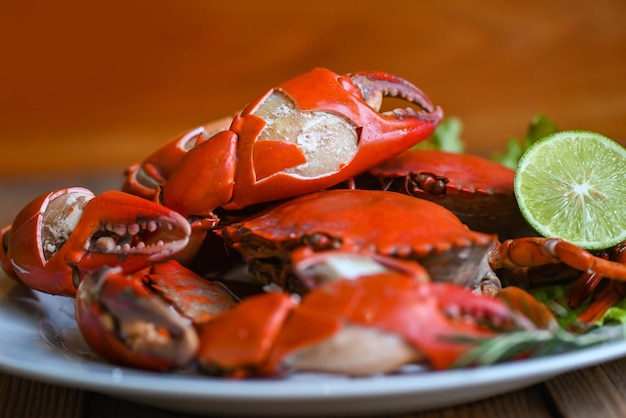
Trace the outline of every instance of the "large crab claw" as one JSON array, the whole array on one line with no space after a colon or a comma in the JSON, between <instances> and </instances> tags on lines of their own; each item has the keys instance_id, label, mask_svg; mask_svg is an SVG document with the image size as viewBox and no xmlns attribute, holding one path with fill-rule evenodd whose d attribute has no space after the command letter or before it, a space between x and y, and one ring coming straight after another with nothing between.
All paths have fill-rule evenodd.
<instances>
[{"instance_id":1,"label":"large crab claw","mask_svg":"<svg viewBox=\"0 0 626 418\"><path fill-rule=\"evenodd\" d=\"M259 203L287 198L327 188L358 174L413 145L431 134L442 119L442 109L434 106L424 93L406 80L380 72L350 74L342 76L322 68L318 68L278 85L248 105L240 115L236 115L229 130L222 132L190 150L164 185L162 191L163 204L185 215L209 216L215 208L238 209ZM381 98L390 96L404 99L410 106L405 109L396 109L386 112L380 112Z\"/></svg>"},{"instance_id":2,"label":"large crab claw","mask_svg":"<svg viewBox=\"0 0 626 418\"><path fill-rule=\"evenodd\" d=\"M456 360L476 346L477 342L487 338L492 338L502 332L532 327L531 322L521 318L502 302L487 296L474 294L467 289L451 283L418 283L406 276L384 273L360 278L354 281L337 281L304 297L302 303L288 319L264 367L266 372L277 372L283 368L299 370L314 370L345 373L355 375L390 372L407 363L423 362L436 369L444 369L453 366ZM308 329L316 329L316 324L324 324L322 333L307 333ZM370 350L371 355L358 355L365 350ZM334 353L329 359L327 353ZM318 365L322 360L326 365Z\"/></svg>"},{"instance_id":3,"label":"large crab claw","mask_svg":"<svg viewBox=\"0 0 626 418\"><path fill-rule=\"evenodd\" d=\"M102 269L92 274L87 274L79 285L76 297L75 315L79 329L86 342L94 352L113 363L121 365L151 370L169 370L187 365L195 358L199 343L195 326L210 320L233 306L238 301L226 288L218 283L207 281L173 260L129 275L122 272L120 267Z\"/></svg>"},{"instance_id":4,"label":"large crab claw","mask_svg":"<svg viewBox=\"0 0 626 418\"><path fill-rule=\"evenodd\" d=\"M289 371L312 371L361 375L390 372L408 363L423 362L437 369L450 367L462 355L474 347L476 342L509 330L533 328L532 323L512 310L503 301L472 293L463 287L449 283L432 283L415 276L419 266L408 270L397 265L395 260L380 263L380 258L373 259L364 255L327 252L314 258L319 264L336 263L335 257L350 257L348 262L360 264L361 275L349 279L338 277L336 269L318 264L315 276L331 271L324 284L309 293L299 302L289 294L277 292L250 297L203 327L200 333L201 343L198 358L205 370L236 376L252 374L274 374ZM296 265L297 272L309 271L312 263L309 258L303 266ZM261 308L266 314L262 317L257 314Z\"/></svg>"},{"instance_id":5,"label":"large crab claw","mask_svg":"<svg viewBox=\"0 0 626 418\"><path fill-rule=\"evenodd\" d=\"M20 211L3 239L3 246L11 272L25 284L33 289L52 294L74 296L80 274L98 269L103 266L120 266L126 271L138 270L152 263L173 257L186 248L191 231L190 226L185 218L171 210L156 203L120 191L109 191L96 196L89 190L81 187L72 187L44 194L35 199Z\"/></svg>"}]
</instances>

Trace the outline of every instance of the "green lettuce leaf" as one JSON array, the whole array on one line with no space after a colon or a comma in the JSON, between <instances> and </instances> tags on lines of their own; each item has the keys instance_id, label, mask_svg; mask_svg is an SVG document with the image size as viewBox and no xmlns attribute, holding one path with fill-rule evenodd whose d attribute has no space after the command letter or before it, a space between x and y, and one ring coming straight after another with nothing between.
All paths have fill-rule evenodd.
<instances>
[{"instance_id":1,"label":"green lettuce leaf","mask_svg":"<svg viewBox=\"0 0 626 418\"><path fill-rule=\"evenodd\" d=\"M463 129L463 125L460 119L456 117L446 117L439 125L431 136L425 140L420 142L412 148L417 149L433 149L452 152L463 152L465 147L464 142L461 138L461 133Z\"/></svg>"},{"instance_id":2,"label":"green lettuce leaf","mask_svg":"<svg viewBox=\"0 0 626 418\"><path fill-rule=\"evenodd\" d=\"M498 153L494 153L490 158L494 160L514 169L517 167L519 160L526 149L541 138L558 131L557 125L543 114L537 114L531 121L528 127L525 137L521 140L514 137L508 139L504 150Z\"/></svg>"}]
</instances>

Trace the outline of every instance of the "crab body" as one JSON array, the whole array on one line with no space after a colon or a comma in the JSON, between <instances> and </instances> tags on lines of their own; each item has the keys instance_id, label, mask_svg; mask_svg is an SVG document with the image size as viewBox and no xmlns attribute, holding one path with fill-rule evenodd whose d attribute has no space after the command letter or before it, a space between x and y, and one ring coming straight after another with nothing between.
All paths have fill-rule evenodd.
<instances>
[{"instance_id":1,"label":"crab body","mask_svg":"<svg viewBox=\"0 0 626 418\"><path fill-rule=\"evenodd\" d=\"M473 230L494 234L503 239L535 235L520 213L515 197L513 187L515 170L477 155L436 150L418 149L410 149L379 164L357 179L357 187L374 188L405 193L412 196L432 201L449 209Z\"/></svg>"},{"instance_id":2,"label":"crab body","mask_svg":"<svg viewBox=\"0 0 626 418\"><path fill-rule=\"evenodd\" d=\"M287 201L239 223L233 223L218 231L227 243L240 252L254 275L264 282L273 282L290 290L303 293L309 290L293 275L291 261L293 257L305 257L320 251L335 250L357 253L384 255L418 262L426 268L433 280L459 283L474 288L479 287L487 272L486 258L495 240L493 236L469 230L454 214L439 205L393 192L354 190L328 190L307 195Z\"/></svg>"}]
</instances>

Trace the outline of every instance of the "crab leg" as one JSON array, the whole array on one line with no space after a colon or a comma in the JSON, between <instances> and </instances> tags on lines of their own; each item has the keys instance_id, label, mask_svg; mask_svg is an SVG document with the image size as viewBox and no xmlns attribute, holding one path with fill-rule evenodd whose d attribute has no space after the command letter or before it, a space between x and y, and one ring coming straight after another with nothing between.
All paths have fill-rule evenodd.
<instances>
[{"instance_id":1,"label":"crab leg","mask_svg":"<svg viewBox=\"0 0 626 418\"><path fill-rule=\"evenodd\" d=\"M595 295L593 300L584 312L579 315L578 319L583 323L591 324L601 318L607 311L609 309L620 301L626 294L626 282L610 280L607 285L598 291Z\"/></svg>"},{"instance_id":2,"label":"crab leg","mask_svg":"<svg viewBox=\"0 0 626 418\"><path fill-rule=\"evenodd\" d=\"M494 247L490 256L490 263L493 269L541 266L547 264L563 263L583 272L593 272L605 277L622 281L626 281L626 264L605 259L596 256L577 246L558 238L546 238L528 237L508 240Z\"/></svg>"},{"instance_id":3,"label":"crab leg","mask_svg":"<svg viewBox=\"0 0 626 418\"><path fill-rule=\"evenodd\" d=\"M610 308L620 301L626 294L626 282L609 279L605 286L600 289L593 297L593 299L584 312L580 314L578 319L582 322L590 324L600 319L607 311ZM583 295L588 295L599 285L603 278L600 274L594 273L583 273L583 276L573 286L570 290L570 305L574 302L582 303ZM626 265L626 243L619 244L610 251L610 256L618 263ZM604 254L602 258L609 259L609 254ZM581 285L577 286L580 281Z\"/></svg>"},{"instance_id":4,"label":"crab leg","mask_svg":"<svg viewBox=\"0 0 626 418\"><path fill-rule=\"evenodd\" d=\"M576 280L568 290L567 295L568 303L571 308L578 308L583 302L600 284L603 278L600 274L593 272L583 272Z\"/></svg>"}]
</instances>

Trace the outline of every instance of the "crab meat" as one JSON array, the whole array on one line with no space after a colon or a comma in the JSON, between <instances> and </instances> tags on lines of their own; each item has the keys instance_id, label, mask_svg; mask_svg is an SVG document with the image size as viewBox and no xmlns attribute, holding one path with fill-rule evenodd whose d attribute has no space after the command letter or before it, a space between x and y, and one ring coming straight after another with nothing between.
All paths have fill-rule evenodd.
<instances>
[{"instance_id":1,"label":"crab meat","mask_svg":"<svg viewBox=\"0 0 626 418\"><path fill-rule=\"evenodd\" d=\"M285 95L277 91L273 91L259 106L253 113L266 121L266 125L259 135L258 140L276 140L296 144L305 157L306 162L286 170L286 173L303 177L315 177L326 174L336 172L353 158L358 148L358 138L355 126L349 121L337 115L326 112L305 112L297 108L296 104Z\"/></svg>"},{"instance_id":2,"label":"crab meat","mask_svg":"<svg viewBox=\"0 0 626 418\"><path fill-rule=\"evenodd\" d=\"M91 193L78 191L60 195L58 197L51 199L45 208L41 220L41 247L43 251L45 259L48 260L61 248L77 225L82 215L85 205L95 196Z\"/></svg>"},{"instance_id":3,"label":"crab meat","mask_svg":"<svg viewBox=\"0 0 626 418\"><path fill-rule=\"evenodd\" d=\"M353 376L392 372L406 364L415 363L425 360L423 354L399 335L367 327L351 325L344 325L341 330L329 338L317 344L305 347L284 358L282 366L289 370L310 371L334 373L339 373Z\"/></svg>"}]
</instances>

